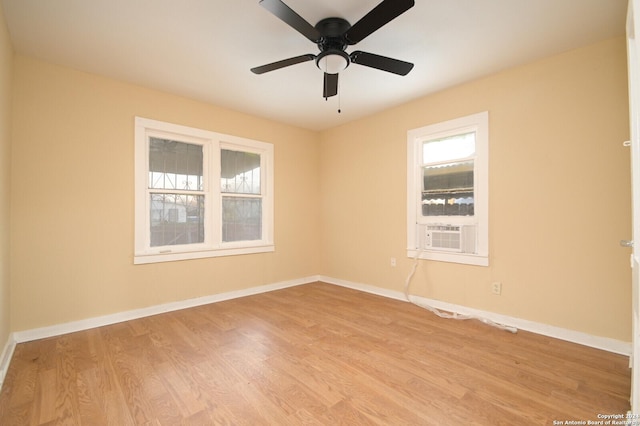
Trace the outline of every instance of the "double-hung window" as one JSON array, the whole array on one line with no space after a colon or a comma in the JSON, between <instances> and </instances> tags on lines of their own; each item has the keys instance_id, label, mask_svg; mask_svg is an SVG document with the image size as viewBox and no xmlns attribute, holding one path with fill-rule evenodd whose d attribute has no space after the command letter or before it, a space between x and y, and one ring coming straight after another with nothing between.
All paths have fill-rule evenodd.
<instances>
[{"instance_id":1,"label":"double-hung window","mask_svg":"<svg viewBox=\"0 0 640 426\"><path fill-rule=\"evenodd\" d=\"M408 161L408 186L407 226L408 256L428 259L477 265L488 265L488 113L485 112L411 130L407 135Z\"/></svg>"},{"instance_id":2,"label":"double-hung window","mask_svg":"<svg viewBox=\"0 0 640 426\"><path fill-rule=\"evenodd\" d=\"M147 263L273 251L273 148L271 144L153 120L136 117L135 126L135 248L134 263Z\"/></svg>"}]
</instances>

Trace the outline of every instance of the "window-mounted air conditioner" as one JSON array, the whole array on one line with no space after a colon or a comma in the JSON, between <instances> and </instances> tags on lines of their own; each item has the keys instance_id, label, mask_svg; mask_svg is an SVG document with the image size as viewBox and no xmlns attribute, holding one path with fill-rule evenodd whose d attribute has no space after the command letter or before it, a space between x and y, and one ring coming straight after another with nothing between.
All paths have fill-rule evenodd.
<instances>
[{"instance_id":1,"label":"window-mounted air conditioner","mask_svg":"<svg viewBox=\"0 0 640 426\"><path fill-rule=\"evenodd\" d=\"M418 239L420 245L420 249L427 250L466 253L476 253L476 225L470 225L434 224L418 224L418 230L419 234Z\"/></svg>"}]
</instances>

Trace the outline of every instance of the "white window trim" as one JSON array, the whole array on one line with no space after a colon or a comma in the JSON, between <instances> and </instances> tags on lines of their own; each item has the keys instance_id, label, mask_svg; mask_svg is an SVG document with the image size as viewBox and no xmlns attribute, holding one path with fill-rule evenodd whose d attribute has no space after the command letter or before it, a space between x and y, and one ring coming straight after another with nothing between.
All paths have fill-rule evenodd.
<instances>
[{"instance_id":1,"label":"white window trim","mask_svg":"<svg viewBox=\"0 0 640 426\"><path fill-rule=\"evenodd\" d=\"M407 131L407 256L413 258L417 256L421 259L485 266L489 266L489 235L488 222L489 200L488 188L489 146L488 111L475 114ZM474 187L474 217L457 217L451 216L426 219L419 213L421 206L422 153L421 148L424 141L431 140L468 132L470 130L476 131L476 145ZM454 224L475 224L477 228L476 254L462 253L456 253L433 250L418 249L418 223L428 223L443 222Z\"/></svg>"},{"instance_id":2,"label":"white window trim","mask_svg":"<svg viewBox=\"0 0 640 426\"><path fill-rule=\"evenodd\" d=\"M274 199L273 182L273 145L268 143L140 117L135 117L135 221L134 264L142 264L235 255L271 252L275 251L273 224ZM157 247L150 247L149 238L150 227L148 186L149 136L156 135L166 136L172 133L178 140L203 145L205 213L205 241L200 244ZM261 162L262 206L262 239L253 241L222 242L221 194L220 188L220 149L238 150L260 154Z\"/></svg>"}]
</instances>

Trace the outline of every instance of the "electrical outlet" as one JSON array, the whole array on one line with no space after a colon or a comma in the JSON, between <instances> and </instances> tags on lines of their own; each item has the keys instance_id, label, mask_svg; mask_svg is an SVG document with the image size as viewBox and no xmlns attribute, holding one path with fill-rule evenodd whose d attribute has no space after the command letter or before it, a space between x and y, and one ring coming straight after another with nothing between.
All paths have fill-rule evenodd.
<instances>
[{"instance_id":1,"label":"electrical outlet","mask_svg":"<svg viewBox=\"0 0 640 426\"><path fill-rule=\"evenodd\" d=\"M390 265L393 267L395 267L397 263L396 260L396 258L392 257L390 260Z\"/></svg>"},{"instance_id":2,"label":"electrical outlet","mask_svg":"<svg viewBox=\"0 0 640 426\"><path fill-rule=\"evenodd\" d=\"M492 293L496 295L500 295L502 286L501 282L493 282L491 285L491 289Z\"/></svg>"}]
</instances>

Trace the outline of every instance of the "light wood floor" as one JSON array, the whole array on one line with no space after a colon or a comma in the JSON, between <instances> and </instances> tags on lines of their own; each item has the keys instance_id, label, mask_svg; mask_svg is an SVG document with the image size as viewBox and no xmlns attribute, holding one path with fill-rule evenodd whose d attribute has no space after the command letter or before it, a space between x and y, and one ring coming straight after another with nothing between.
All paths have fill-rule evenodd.
<instances>
[{"instance_id":1,"label":"light wood floor","mask_svg":"<svg viewBox=\"0 0 640 426\"><path fill-rule=\"evenodd\" d=\"M295 425L299 424L348 425L552 425L554 420L598 420L597 414L624 414L629 408L630 374L626 357L524 332L513 334L471 321L445 320L410 304L321 283L315 283L17 345L0 397L0 425L216 425Z\"/></svg>"}]
</instances>

